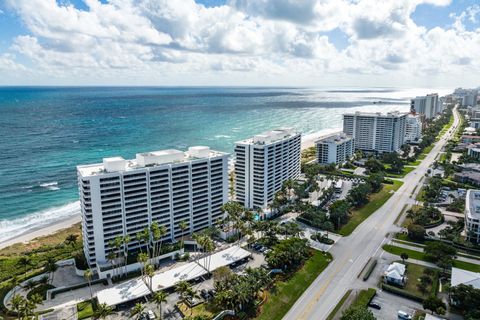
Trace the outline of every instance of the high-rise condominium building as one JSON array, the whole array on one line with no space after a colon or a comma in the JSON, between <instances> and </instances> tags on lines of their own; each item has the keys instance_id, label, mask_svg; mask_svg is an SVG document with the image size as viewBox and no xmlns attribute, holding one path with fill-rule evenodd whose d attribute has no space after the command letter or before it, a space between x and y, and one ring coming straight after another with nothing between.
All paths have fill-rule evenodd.
<instances>
[{"instance_id":1,"label":"high-rise condominium building","mask_svg":"<svg viewBox=\"0 0 480 320\"><path fill-rule=\"evenodd\" d=\"M356 112L343 115L343 131L354 138L355 149L370 152L377 152L381 153L388 152L394 152L399 150L405 139L406 119L407 113L394 112L390 112L386 114L378 113Z\"/></svg>"},{"instance_id":2,"label":"high-rise condominium building","mask_svg":"<svg viewBox=\"0 0 480 320\"><path fill-rule=\"evenodd\" d=\"M475 242L480 243L480 190L469 189L466 194L465 215L465 227L467 234L468 238L475 241Z\"/></svg>"},{"instance_id":3,"label":"high-rise condominium building","mask_svg":"<svg viewBox=\"0 0 480 320\"><path fill-rule=\"evenodd\" d=\"M417 142L421 139L422 127L422 122L420 118L420 115L413 114L409 114L406 119L406 121L405 142Z\"/></svg>"},{"instance_id":4,"label":"high-rise condominium building","mask_svg":"<svg viewBox=\"0 0 480 320\"><path fill-rule=\"evenodd\" d=\"M323 138L316 141L317 161L321 164L328 164L333 163L337 165L344 163L349 160L352 156L354 152L354 139L346 134L342 132L343 133L336 133Z\"/></svg>"},{"instance_id":5,"label":"high-rise condominium building","mask_svg":"<svg viewBox=\"0 0 480 320\"><path fill-rule=\"evenodd\" d=\"M442 108L439 102L438 94L434 93L432 94L428 94L425 96L419 96L411 100L411 109L417 113L424 114L427 120L435 117L439 113L443 110L440 109Z\"/></svg>"},{"instance_id":6,"label":"high-rise condominium building","mask_svg":"<svg viewBox=\"0 0 480 320\"><path fill-rule=\"evenodd\" d=\"M298 178L300 174L301 144L301 134L290 128L284 128L267 132L242 141L236 142L235 151L235 199L244 206L250 208L264 208L273 198L275 193L280 190L284 181L288 179L294 179Z\"/></svg>"},{"instance_id":7,"label":"high-rise condominium building","mask_svg":"<svg viewBox=\"0 0 480 320\"><path fill-rule=\"evenodd\" d=\"M166 227L167 233L163 240L173 241L183 235L179 225L181 221L187 222L188 226L183 232L185 235L206 228L223 216L220 207L228 201L228 154L211 150L207 147L192 147L186 152L175 150L167 150L136 154L136 159L126 160L121 157L104 158L103 163L78 166L77 168L82 218L82 226L85 255L90 266L94 267L98 264L104 264L112 249L109 245L109 241L119 236L130 236L133 240L137 233L155 222ZM139 244L135 239L128 245L128 250L138 250Z\"/></svg>"}]
</instances>

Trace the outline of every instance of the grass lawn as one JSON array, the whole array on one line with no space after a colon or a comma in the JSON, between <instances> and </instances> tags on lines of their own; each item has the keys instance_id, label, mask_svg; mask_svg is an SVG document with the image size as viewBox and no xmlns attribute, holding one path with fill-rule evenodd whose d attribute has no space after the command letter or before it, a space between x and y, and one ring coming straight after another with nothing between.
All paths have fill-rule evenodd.
<instances>
[{"instance_id":1,"label":"grass lawn","mask_svg":"<svg viewBox=\"0 0 480 320\"><path fill-rule=\"evenodd\" d=\"M398 178L402 178L409 173L415 169L415 167L405 166L400 174L392 173L387 173L386 176L389 177Z\"/></svg>"},{"instance_id":2,"label":"grass lawn","mask_svg":"<svg viewBox=\"0 0 480 320\"><path fill-rule=\"evenodd\" d=\"M421 164L421 160L415 160L417 161L412 161L407 163L406 165L411 166L417 166Z\"/></svg>"},{"instance_id":3,"label":"grass lawn","mask_svg":"<svg viewBox=\"0 0 480 320\"><path fill-rule=\"evenodd\" d=\"M429 152L433 149L434 145L435 144L431 144L431 145L425 148L422 152L421 157L420 155L419 159L423 160ZM424 156L422 159L422 155Z\"/></svg>"},{"instance_id":4,"label":"grass lawn","mask_svg":"<svg viewBox=\"0 0 480 320\"><path fill-rule=\"evenodd\" d=\"M345 302L351 293L352 290L351 289L347 291L342 298L337 304L330 314L328 316L326 319L327 320L332 320L338 312Z\"/></svg>"},{"instance_id":5,"label":"grass lawn","mask_svg":"<svg viewBox=\"0 0 480 320\"><path fill-rule=\"evenodd\" d=\"M77 304L78 320L89 318L91 318L92 317L94 313L92 304L90 300L86 300L88 301L81 302Z\"/></svg>"},{"instance_id":6,"label":"grass lawn","mask_svg":"<svg viewBox=\"0 0 480 320\"><path fill-rule=\"evenodd\" d=\"M388 252L392 254L400 256L401 253L408 253L409 259L413 259L430 262L427 258L423 252L420 252L387 244L382 247L384 251ZM476 272L480 272L480 264L475 264L467 262L455 260L453 262L453 266L457 268L462 269L469 271Z\"/></svg>"},{"instance_id":7,"label":"grass lawn","mask_svg":"<svg viewBox=\"0 0 480 320\"><path fill-rule=\"evenodd\" d=\"M267 320L281 320L296 301L317 277L328 265L332 261L332 256L328 253L312 250L313 256L305 262L304 266L299 270L290 278L285 281L278 281L275 285L269 292L267 300L261 308L261 312L256 319Z\"/></svg>"},{"instance_id":8,"label":"grass lawn","mask_svg":"<svg viewBox=\"0 0 480 320\"><path fill-rule=\"evenodd\" d=\"M193 318L199 316L204 316L208 318L209 319L213 318L215 316L216 312L213 311L213 306L207 303L202 303L190 309L185 303L182 302L177 304L178 308L180 309L181 313L187 317L191 317Z\"/></svg>"},{"instance_id":9,"label":"grass lawn","mask_svg":"<svg viewBox=\"0 0 480 320\"><path fill-rule=\"evenodd\" d=\"M350 235L359 224L360 224L367 218L384 204L393 194L391 191L395 191L399 189L403 182L399 181L393 181L393 184L384 184L382 190L377 193L370 195L368 203L364 206L356 210L352 211L349 221L337 232L344 236Z\"/></svg>"},{"instance_id":10,"label":"grass lawn","mask_svg":"<svg viewBox=\"0 0 480 320\"><path fill-rule=\"evenodd\" d=\"M407 262L407 266L406 273L408 279L404 288L403 289L408 292L417 296L424 298L426 298L432 294L436 294L433 292L434 288L432 284L439 280L438 279L438 274L434 273L431 277L433 281L427 288L426 292L422 293L416 286L420 283L419 279L424 273L424 269L432 269L427 267Z\"/></svg>"},{"instance_id":11,"label":"grass lawn","mask_svg":"<svg viewBox=\"0 0 480 320\"><path fill-rule=\"evenodd\" d=\"M422 186L421 188L417 194L415 198L415 200L422 202L425 201L424 196L424 190Z\"/></svg>"},{"instance_id":12,"label":"grass lawn","mask_svg":"<svg viewBox=\"0 0 480 320\"><path fill-rule=\"evenodd\" d=\"M353 301L352 306L356 306L367 307L368 304L376 294L376 290L372 288L368 288L370 289L362 290L361 290L356 299Z\"/></svg>"}]
</instances>

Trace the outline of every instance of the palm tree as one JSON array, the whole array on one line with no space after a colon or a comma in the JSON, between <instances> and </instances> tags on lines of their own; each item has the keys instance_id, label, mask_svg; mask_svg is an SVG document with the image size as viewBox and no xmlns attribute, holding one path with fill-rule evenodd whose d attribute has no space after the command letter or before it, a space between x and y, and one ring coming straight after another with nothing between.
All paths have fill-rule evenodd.
<instances>
[{"instance_id":1,"label":"palm tree","mask_svg":"<svg viewBox=\"0 0 480 320\"><path fill-rule=\"evenodd\" d=\"M146 250L148 254L148 257L151 258L152 254L151 250L150 249L150 231L148 227L145 227L142 233L141 232L143 242L146 244Z\"/></svg>"},{"instance_id":2,"label":"palm tree","mask_svg":"<svg viewBox=\"0 0 480 320\"><path fill-rule=\"evenodd\" d=\"M124 263L124 271L125 275L127 273L128 255L128 246L131 241L131 237L128 235L127 235L122 238L123 247Z\"/></svg>"},{"instance_id":3,"label":"palm tree","mask_svg":"<svg viewBox=\"0 0 480 320\"><path fill-rule=\"evenodd\" d=\"M84 273L84 277L88 282L91 298L92 300L93 298L93 294L91 284L91 280L93 276L93 273L91 269L86 269Z\"/></svg>"},{"instance_id":4,"label":"palm tree","mask_svg":"<svg viewBox=\"0 0 480 320\"><path fill-rule=\"evenodd\" d=\"M104 319L109 315L113 313L113 309L104 303L98 305L93 315L94 319Z\"/></svg>"},{"instance_id":5,"label":"palm tree","mask_svg":"<svg viewBox=\"0 0 480 320\"><path fill-rule=\"evenodd\" d=\"M45 271L49 273L50 275L50 283L53 283L54 278L54 274L55 272L58 268L55 261L53 257L48 257L47 261L45 265Z\"/></svg>"},{"instance_id":6,"label":"palm tree","mask_svg":"<svg viewBox=\"0 0 480 320\"><path fill-rule=\"evenodd\" d=\"M27 269L32 263L31 259L27 256L23 256L19 258L18 262L17 262L19 266L21 266L24 270L24 275L26 278Z\"/></svg>"},{"instance_id":7,"label":"palm tree","mask_svg":"<svg viewBox=\"0 0 480 320\"><path fill-rule=\"evenodd\" d=\"M181 237L181 248L185 247L184 246L184 231L189 225L187 221L188 220L181 220L178 225L180 229L182 234Z\"/></svg>"},{"instance_id":8,"label":"palm tree","mask_svg":"<svg viewBox=\"0 0 480 320\"><path fill-rule=\"evenodd\" d=\"M115 254L113 251L111 252L107 255L107 262L108 260L112 268L112 276L114 279L115 275L114 266L115 264Z\"/></svg>"},{"instance_id":9,"label":"palm tree","mask_svg":"<svg viewBox=\"0 0 480 320\"><path fill-rule=\"evenodd\" d=\"M39 294L37 293L30 296L32 297L26 299L30 300L29 301L35 305L35 310L36 306L43 303L43 297Z\"/></svg>"},{"instance_id":10,"label":"palm tree","mask_svg":"<svg viewBox=\"0 0 480 320\"><path fill-rule=\"evenodd\" d=\"M148 260L148 255L145 253L141 252L137 257L137 261L141 264L141 268L142 278L144 277L144 267Z\"/></svg>"},{"instance_id":11,"label":"palm tree","mask_svg":"<svg viewBox=\"0 0 480 320\"><path fill-rule=\"evenodd\" d=\"M191 286L184 294L186 299L190 301L191 302L193 302L194 299L198 298L198 294L197 294L196 290L194 290ZM190 308L190 303L186 303L187 307L189 307L190 311L190 315L192 315L193 311L193 308Z\"/></svg>"},{"instance_id":12,"label":"palm tree","mask_svg":"<svg viewBox=\"0 0 480 320\"><path fill-rule=\"evenodd\" d=\"M154 266L150 264L146 264L144 270L145 277L148 277L147 285L150 290L151 294L152 292L153 294L152 281L154 274Z\"/></svg>"},{"instance_id":13,"label":"palm tree","mask_svg":"<svg viewBox=\"0 0 480 320\"><path fill-rule=\"evenodd\" d=\"M72 246L74 249L77 242L79 236L76 234L70 234L66 237L65 242L66 244Z\"/></svg>"},{"instance_id":14,"label":"palm tree","mask_svg":"<svg viewBox=\"0 0 480 320\"><path fill-rule=\"evenodd\" d=\"M14 312L19 313L23 303L24 299L21 295L17 294L14 294L9 303L11 308Z\"/></svg>"},{"instance_id":15,"label":"palm tree","mask_svg":"<svg viewBox=\"0 0 480 320\"><path fill-rule=\"evenodd\" d=\"M175 287L175 291L178 293L182 302L185 302L186 296L187 291L191 290L191 284L188 282L184 280L182 280L177 283Z\"/></svg>"},{"instance_id":16,"label":"palm tree","mask_svg":"<svg viewBox=\"0 0 480 320\"><path fill-rule=\"evenodd\" d=\"M134 307L132 309L130 314L132 317L136 315L136 319L140 319L141 316L145 308L145 305L141 303L136 303Z\"/></svg>"},{"instance_id":17,"label":"palm tree","mask_svg":"<svg viewBox=\"0 0 480 320\"><path fill-rule=\"evenodd\" d=\"M160 290L153 295L153 302L158 306L159 318L162 319L162 303L167 302L167 299L168 295L165 291L161 290Z\"/></svg>"}]
</instances>

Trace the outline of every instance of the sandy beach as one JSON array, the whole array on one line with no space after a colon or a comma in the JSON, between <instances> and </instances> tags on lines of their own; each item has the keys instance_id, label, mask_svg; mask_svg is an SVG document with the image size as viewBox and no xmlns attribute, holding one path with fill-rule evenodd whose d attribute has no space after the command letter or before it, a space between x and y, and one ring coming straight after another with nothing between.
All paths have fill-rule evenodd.
<instances>
[{"instance_id":1,"label":"sandy beach","mask_svg":"<svg viewBox=\"0 0 480 320\"><path fill-rule=\"evenodd\" d=\"M52 234L66 228L70 227L75 224L81 221L81 217L79 214L68 218L64 220L61 220L47 226L33 230L31 230L25 233L10 239L0 242L0 249L4 248L16 243L26 243L38 237ZM315 141L322 137L329 135L336 132L340 132L340 129L327 129L315 133L307 134L302 136L301 146L302 150L311 147L315 145Z\"/></svg>"},{"instance_id":2,"label":"sandy beach","mask_svg":"<svg viewBox=\"0 0 480 320\"><path fill-rule=\"evenodd\" d=\"M34 239L38 237L49 235L59 231L60 230L65 229L81 221L81 216L79 214L68 218L64 220L58 221L50 225L39 228L35 230L31 230L23 234L17 236L13 238L0 242L0 249L7 247L16 243L27 243Z\"/></svg>"}]
</instances>

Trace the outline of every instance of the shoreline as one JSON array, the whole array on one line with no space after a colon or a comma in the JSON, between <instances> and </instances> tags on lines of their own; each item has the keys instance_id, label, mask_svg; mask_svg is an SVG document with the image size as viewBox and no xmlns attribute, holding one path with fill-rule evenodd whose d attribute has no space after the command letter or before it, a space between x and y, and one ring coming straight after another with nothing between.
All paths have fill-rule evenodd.
<instances>
[{"instance_id":1,"label":"shoreline","mask_svg":"<svg viewBox=\"0 0 480 320\"><path fill-rule=\"evenodd\" d=\"M70 227L77 223L81 222L81 218L80 214L76 214L76 215L60 220L54 222L54 223L31 230L29 230L21 234L0 242L0 249L2 249L18 243L26 243L30 242L36 238L53 234ZM333 133L339 132L342 130L337 128L338 129L326 129L312 133L308 134L302 135L301 144L301 151L311 147L315 145L315 141L322 137L329 135Z\"/></svg>"}]
</instances>

